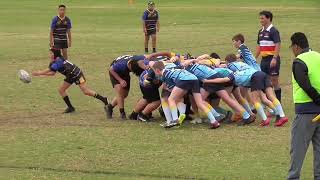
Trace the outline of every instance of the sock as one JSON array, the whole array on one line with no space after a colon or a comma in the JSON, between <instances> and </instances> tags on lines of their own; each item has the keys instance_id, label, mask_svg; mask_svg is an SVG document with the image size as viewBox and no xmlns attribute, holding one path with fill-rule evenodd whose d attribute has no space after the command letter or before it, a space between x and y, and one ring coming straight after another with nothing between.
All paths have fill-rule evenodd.
<instances>
[{"instance_id":1,"label":"sock","mask_svg":"<svg viewBox=\"0 0 320 180\"><path fill-rule=\"evenodd\" d=\"M115 107L111 105L113 104L108 104L108 108L114 109L113 108Z\"/></svg>"},{"instance_id":2,"label":"sock","mask_svg":"<svg viewBox=\"0 0 320 180\"><path fill-rule=\"evenodd\" d=\"M281 104L278 99L275 99L273 102L274 106L275 104L275 108L277 115L278 115L282 118L283 117L285 117L285 115Z\"/></svg>"},{"instance_id":3,"label":"sock","mask_svg":"<svg viewBox=\"0 0 320 180\"><path fill-rule=\"evenodd\" d=\"M106 106L108 104L107 99L107 98L102 96L97 93L94 95L94 98L98 99L104 103Z\"/></svg>"},{"instance_id":4,"label":"sock","mask_svg":"<svg viewBox=\"0 0 320 180\"><path fill-rule=\"evenodd\" d=\"M181 102L180 101L177 105L177 107L179 111L180 115L183 114L187 113L186 112L186 104L185 104Z\"/></svg>"},{"instance_id":5,"label":"sock","mask_svg":"<svg viewBox=\"0 0 320 180\"><path fill-rule=\"evenodd\" d=\"M252 114L252 111L248 102L246 99L242 98L241 100L241 104L244 108L249 114Z\"/></svg>"},{"instance_id":6,"label":"sock","mask_svg":"<svg viewBox=\"0 0 320 180\"><path fill-rule=\"evenodd\" d=\"M277 89L274 90L277 100L278 99L281 103L281 88Z\"/></svg>"},{"instance_id":7,"label":"sock","mask_svg":"<svg viewBox=\"0 0 320 180\"><path fill-rule=\"evenodd\" d=\"M162 102L162 108L165 115L165 116L167 123L170 123L173 119L172 118L171 111L170 110L167 102Z\"/></svg>"},{"instance_id":8,"label":"sock","mask_svg":"<svg viewBox=\"0 0 320 180\"><path fill-rule=\"evenodd\" d=\"M210 123L215 123L216 121L215 117L214 116L209 109L206 109L205 112L210 121Z\"/></svg>"},{"instance_id":9,"label":"sock","mask_svg":"<svg viewBox=\"0 0 320 180\"><path fill-rule=\"evenodd\" d=\"M221 115L208 103L206 103L207 108L208 108L214 117L218 117Z\"/></svg>"},{"instance_id":10,"label":"sock","mask_svg":"<svg viewBox=\"0 0 320 180\"><path fill-rule=\"evenodd\" d=\"M125 113L125 112L124 108L119 108L119 110L121 114L124 113Z\"/></svg>"},{"instance_id":11,"label":"sock","mask_svg":"<svg viewBox=\"0 0 320 180\"><path fill-rule=\"evenodd\" d=\"M224 109L219 106L214 108L216 109L215 110L220 114L222 114L227 115L228 111Z\"/></svg>"},{"instance_id":12,"label":"sock","mask_svg":"<svg viewBox=\"0 0 320 180\"><path fill-rule=\"evenodd\" d=\"M153 48L153 53L157 52L156 51L156 48Z\"/></svg>"},{"instance_id":13,"label":"sock","mask_svg":"<svg viewBox=\"0 0 320 180\"><path fill-rule=\"evenodd\" d=\"M250 105L252 104L248 105L250 106L251 111L255 109L254 105Z\"/></svg>"},{"instance_id":14,"label":"sock","mask_svg":"<svg viewBox=\"0 0 320 180\"><path fill-rule=\"evenodd\" d=\"M174 121L177 120L178 120L178 114L177 107L175 106L171 106L169 107L171 112L172 118Z\"/></svg>"},{"instance_id":15,"label":"sock","mask_svg":"<svg viewBox=\"0 0 320 180\"><path fill-rule=\"evenodd\" d=\"M145 53L148 53L148 48L145 48Z\"/></svg>"},{"instance_id":16,"label":"sock","mask_svg":"<svg viewBox=\"0 0 320 180\"><path fill-rule=\"evenodd\" d=\"M243 119L247 119L250 118L250 114L246 111L244 109L244 111L240 113Z\"/></svg>"},{"instance_id":17,"label":"sock","mask_svg":"<svg viewBox=\"0 0 320 180\"><path fill-rule=\"evenodd\" d=\"M63 99L66 104L69 108L73 108L73 107L70 101L68 96L64 96L66 97L63 97Z\"/></svg>"},{"instance_id":18,"label":"sock","mask_svg":"<svg viewBox=\"0 0 320 180\"><path fill-rule=\"evenodd\" d=\"M261 104L259 103L255 103L255 105L254 105L256 110L257 110L258 115L263 119L261 120L265 121L267 118L263 108Z\"/></svg>"}]
</instances>

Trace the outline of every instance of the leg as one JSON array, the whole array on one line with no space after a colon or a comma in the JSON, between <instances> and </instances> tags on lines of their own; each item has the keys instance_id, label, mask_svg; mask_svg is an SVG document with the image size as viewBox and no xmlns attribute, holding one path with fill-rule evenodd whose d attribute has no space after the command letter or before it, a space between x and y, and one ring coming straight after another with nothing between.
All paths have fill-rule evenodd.
<instances>
[{"instance_id":1,"label":"leg","mask_svg":"<svg viewBox=\"0 0 320 180\"><path fill-rule=\"evenodd\" d=\"M157 42L156 34L153 34L151 35L152 41L153 53L157 52L156 51L156 40Z\"/></svg>"},{"instance_id":2,"label":"leg","mask_svg":"<svg viewBox=\"0 0 320 180\"><path fill-rule=\"evenodd\" d=\"M250 114L247 112L245 110L237 101L231 98L227 92L228 91L222 90L216 92L217 94L226 104L237 112L241 114L243 117L243 119L248 119L250 118Z\"/></svg>"},{"instance_id":3,"label":"leg","mask_svg":"<svg viewBox=\"0 0 320 180\"><path fill-rule=\"evenodd\" d=\"M62 97L64 101L68 107L64 112L66 113L70 113L74 111L75 111L74 107L73 107L67 94L66 95L66 91L72 84L69 83L65 81L64 82L61 86L58 91L59 91L59 93Z\"/></svg>"},{"instance_id":4,"label":"leg","mask_svg":"<svg viewBox=\"0 0 320 180\"><path fill-rule=\"evenodd\" d=\"M161 103L159 99L158 101L155 101L150 103L146 106L142 112L142 114L146 115L151 113L159 107Z\"/></svg>"},{"instance_id":5,"label":"leg","mask_svg":"<svg viewBox=\"0 0 320 180\"><path fill-rule=\"evenodd\" d=\"M311 122L313 118L313 117L317 116L314 114L298 114L292 124L291 135L291 145L290 154L291 156L290 167L288 175L288 179L296 180L300 179L300 173L306 153L311 140L315 130L316 125Z\"/></svg>"},{"instance_id":6,"label":"leg","mask_svg":"<svg viewBox=\"0 0 320 180\"><path fill-rule=\"evenodd\" d=\"M63 49L62 50L62 54L65 59L68 60L68 55L67 50L69 49L65 48Z\"/></svg>"},{"instance_id":7,"label":"leg","mask_svg":"<svg viewBox=\"0 0 320 180\"><path fill-rule=\"evenodd\" d=\"M274 108L277 115L281 117L276 121L275 126L281 126L288 122L288 118L286 117L285 116L282 106L280 102L274 95L271 87L269 87L265 89L267 96L271 101L272 99L273 106L276 108Z\"/></svg>"},{"instance_id":8,"label":"leg","mask_svg":"<svg viewBox=\"0 0 320 180\"><path fill-rule=\"evenodd\" d=\"M270 76L270 79L274 88L274 93L275 93L278 100L281 101L281 89L279 81L279 76Z\"/></svg>"},{"instance_id":9,"label":"leg","mask_svg":"<svg viewBox=\"0 0 320 180\"><path fill-rule=\"evenodd\" d=\"M148 45L150 36L146 34L145 35L144 41L145 53L148 53Z\"/></svg>"},{"instance_id":10,"label":"leg","mask_svg":"<svg viewBox=\"0 0 320 180\"><path fill-rule=\"evenodd\" d=\"M313 161L314 169L314 178L315 180L319 180L320 178L320 127L318 123L317 126L313 135L312 140L313 145L313 149L314 163Z\"/></svg>"},{"instance_id":11,"label":"leg","mask_svg":"<svg viewBox=\"0 0 320 180\"><path fill-rule=\"evenodd\" d=\"M250 106L248 102L242 95L240 91L241 91L240 88L238 88L238 87L234 89L233 94L235 98L245 109L249 114L253 114L251 110ZM246 88L241 88L244 89L248 89ZM245 91L247 90L242 90Z\"/></svg>"},{"instance_id":12,"label":"leg","mask_svg":"<svg viewBox=\"0 0 320 180\"><path fill-rule=\"evenodd\" d=\"M269 125L270 122L267 122L267 117L262 106L260 102L260 94L263 92L260 90L254 90L256 91L252 91L251 94L252 97L251 97L254 104L255 109L256 109L258 114L263 121L261 122L265 122L265 123L261 125L267 126L265 125Z\"/></svg>"},{"instance_id":13,"label":"leg","mask_svg":"<svg viewBox=\"0 0 320 180\"><path fill-rule=\"evenodd\" d=\"M202 99L202 97L200 93L193 93L193 95L195 102L197 106L201 111L205 112L210 121L211 127L213 129L219 128L220 126L219 122L215 119L214 115L212 114L210 110L205 104Z\"/></svg>"},{"instance_id":14,"label":"leg","mask_svg":"<svg viewBox=\"0 0 320 180\"><path fill-rule=\"evenodd\" d=\"M178 120L177 104L183 97L187 92L184 90L176 86L177 87L174 87L168 99L169 106L171 111L173 120Z\"/></svg>"}]
</instances>

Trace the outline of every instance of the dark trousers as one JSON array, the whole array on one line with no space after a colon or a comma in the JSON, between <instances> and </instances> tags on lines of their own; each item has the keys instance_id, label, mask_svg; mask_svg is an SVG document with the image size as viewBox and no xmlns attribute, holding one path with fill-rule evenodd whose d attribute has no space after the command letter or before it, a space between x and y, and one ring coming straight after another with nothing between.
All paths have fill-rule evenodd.
<instances>
[{"instance_id":1,"label":"dark trousers","mask_svg":"<svg viewBox=\"0 0 320 180\"><path fill-rule=\"evenodd\" d=\"M306 153L311 140L313 145L314 161L313 163L314 167L314 180L320 180L320 122L312 123L312 119L316 117L319 114L297 114L292 124L291 135L291 147L290 154L291 156L290 167L288 175L288 179L293 180L300 180L300 173Z\"/></svg>"}]
</instances>

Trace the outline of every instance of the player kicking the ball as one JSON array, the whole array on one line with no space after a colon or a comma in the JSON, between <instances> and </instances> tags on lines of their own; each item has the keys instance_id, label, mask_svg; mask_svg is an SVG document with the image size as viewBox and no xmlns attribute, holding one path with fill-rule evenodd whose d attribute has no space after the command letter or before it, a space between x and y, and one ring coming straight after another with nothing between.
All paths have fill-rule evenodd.
<instances>
[{"instance_id":1,"label":"player kicking the ball","mask_svg":"<svg viewBox=\"0 0 320 180\"><path fill-rule=\"evenodd\" d=\"M61 54L61 50L51 49L50 50L50 54L52 58L52 60L48 68L44 70L38 71L33 72L32 75L35 76L45 77L48 76L54 76L57 71L66 77L62 85L59 89L59 93L62 97L68 107L67 108L64 112L65 113L70 113L75 111L75 109L71 103L67 94L66 91L74 82L78 86L85 95L94 97L94 98L98 99L104 103L105 107L105 109L108 104L108 100L107 97L104 97L100 95L86 86L86 81L84 76L80 68L68 61L63 58Z\"/></svg>"}]
</instances>

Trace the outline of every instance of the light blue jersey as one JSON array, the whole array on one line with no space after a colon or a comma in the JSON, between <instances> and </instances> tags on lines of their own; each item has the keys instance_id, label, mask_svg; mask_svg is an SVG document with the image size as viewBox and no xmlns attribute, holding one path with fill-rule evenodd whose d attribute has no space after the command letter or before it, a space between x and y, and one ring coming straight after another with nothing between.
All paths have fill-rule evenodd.
<instances>
[{"instance_id":1,"label":"light blue jersey","mask_svg":"<svg viewBox=\"0 0 320 180\"><path fill-rule=\"evenodd\" d=\"M191 65L190 65L187 67L186 68L187 71L193 74L200 80L208 79L213 76L217 74L218 72L216 70L209 67L205 65L195 64Z\"/></svg>"},{"instance_id":2,"label":"light blue jersey","mask_svg":"<svg viewBox=\"0 0 320 180\"><path fill-rule=\"evenodd\" d=\"M246 45L242 44L241 44L238 50L238 51L241 56L241 60L242 58L244 62L255 69L259 71L261 71L261 69L259 65L253 55L249 48Z\"/></svg>"},{"instance_id":3,"label":"light blue jersey","mask_svg":"<svg viewBox=\"0 0 320 180\"><path fill-rule=\"evenodd\" d=\"M178 81L185 81L198 80L198 78L196 76L185 70L179 69L170 69L172 70L165 69L163 73L162 80L167 86L170 90L171 89L175 86Z\"/></svg>"},{"instance_id":4,"label":"light blue jersey","mask_svg":"<svg viewBox=\"0 0 320 180\"><path fill-rule=\"evenodd\" d=\"M213 69L216 70L218 72L219 78L223 78L228 77L232 74L233 74L233 71L229 70L231 69L225 68L217 68Z\"/></svg>"},{"instance_id":5,"label":"light blue jersey","mask_svg":"<svg viewBox=\"0 0 320 180\"><path fill-rule=\"evenodd\" d=\"M254 73L258 72L259 71L250 66L245 63L241 62L231 62L233 63L228 63L228 68L231 69L234 73L234 79L235 77L234 83L238 86L240 86L249 87L250 85L251 78Z\"/></svg>"}]
</instances>

